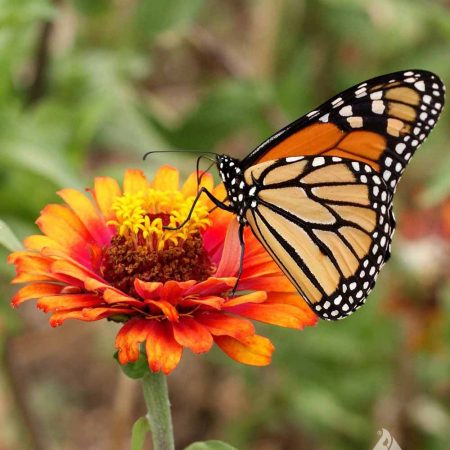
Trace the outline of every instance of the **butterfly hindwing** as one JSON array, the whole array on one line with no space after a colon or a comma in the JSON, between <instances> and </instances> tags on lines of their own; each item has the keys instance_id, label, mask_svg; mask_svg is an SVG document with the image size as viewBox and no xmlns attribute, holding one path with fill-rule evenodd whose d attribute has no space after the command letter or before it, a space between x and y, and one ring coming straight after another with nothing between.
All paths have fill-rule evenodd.
<instances>
[{"instance_id":1,"label":"butterfly hindwing","mask_svg":"<svg viewBox=\"0 0 450 450\"><path fill-rule=\"evenodd\" d=\"M324 319L333 320L345 317L361 306L374 284L379 271L388 257L391 238L394 228L391 204L392 195L379 175L370 165L337 157L290 157L255 165L244 172L245 180L250 188L249 207L245 215L253 232L316 313Z\"/></svg>"},{"instance_id":2,"label":"butterfly hindwing","mask_svg":"<svg viewBox=\"0 0 450 450\"><path fill-rule=\"evenodd\" d=\"M393 192L408 162L418 147L428 135L438 118L444 103L444 86L438 76L426 71L410 70L377 77L355 86L334 97L316 109L279 131L249 154L242 162L244 168L266 161L295 156L336 156L369 164L384 180L389 190Z\"/></svg>"}]
</instances>

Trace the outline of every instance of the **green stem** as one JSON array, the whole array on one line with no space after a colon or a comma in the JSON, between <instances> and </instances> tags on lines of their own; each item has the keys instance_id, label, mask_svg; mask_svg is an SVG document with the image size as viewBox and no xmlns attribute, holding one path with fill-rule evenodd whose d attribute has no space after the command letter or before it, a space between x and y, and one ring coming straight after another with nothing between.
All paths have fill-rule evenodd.
<instances>
[{"instance_id":1,"label":"green stem","mask_svg":"<svg viewBox=\"0 0 450 450\"><path fill-rule=\"evenodd\" d=\"M143 377L143 388L144 396L148 412L147 417L152 435L153 446L153 450L174 450L174 445L173 430L170 409L166 376L161 373L154 373L150 372Z\"/></svg>"}]
</instances>

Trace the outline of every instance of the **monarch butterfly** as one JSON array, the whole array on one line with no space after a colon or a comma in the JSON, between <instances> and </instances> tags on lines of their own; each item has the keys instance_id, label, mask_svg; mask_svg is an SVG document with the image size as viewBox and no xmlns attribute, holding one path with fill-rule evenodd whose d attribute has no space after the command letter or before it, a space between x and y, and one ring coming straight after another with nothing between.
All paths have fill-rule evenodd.
<instances>
[{"instance_id":1,"label":"monarch butterfly","mask_svg":"<svg viewBox=\"0 0 450 450\"><path fill-rule=\"evenodd\" d=\"M395 224L392 203L397 184L410 158L425 139L437 121L443 105L445 88L441 80L432 73L420 70L410 70L377 77L359 84L339 94L274 134L241 160L222 154L216 156L216 163L228 196L222 202L202 187L196 198L204 192L219 207L232 212L237 216L241 246L241 270L244 247L243 230L248 226L316 314L327 321L341 319L351 314L363 304L374 285L380 269L389 258Z\"/></svg>"}]
</instances>

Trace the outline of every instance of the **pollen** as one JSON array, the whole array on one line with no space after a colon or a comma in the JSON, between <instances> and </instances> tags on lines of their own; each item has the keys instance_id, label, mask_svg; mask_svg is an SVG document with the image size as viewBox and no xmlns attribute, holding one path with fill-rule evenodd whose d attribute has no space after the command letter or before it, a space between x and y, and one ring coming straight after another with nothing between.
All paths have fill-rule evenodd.
<instances>
[{"instance_id":1,"label":"pollen","mask_svg":"<svg viewBox=\"0 0 450 450\"><path fill-rule=\"evenodd\" d=\"M182 281L194 280L203 281L213 274L214 268L203 246L202 234L211 224L207 205L199 201L194 205L195 196L185 197L181 192L173 190L162 191L150 188L148 190L135 193L127 193L114 199L112 207L116 218L107 223L116 227L117 233L112 239L109 245L102 249L100 268L101 275L114 286L131 295L136 295L134 288L134 280L165 282L169 280Z\"/></svg>"},{"instance_id":2,"label":"pollen","mask_svg":"<svg viewBox=\"0 0 450 450\"><path fill-rule=\"evenodd\" d=\"M180 246L190 237L195 236L209 227L212 223L208 217L208 207L199 200L193 209L194 196L186 197L180 192L175 190L162 191L150 188L145 191L141 191L137 193L127 193L116 198L113 203L112 208L115 213L116 218L107 223L116 226L118 234L135 242L136 246L146 245L149 250L160 251L175 246Z\"/></svg>"}]
</instances>

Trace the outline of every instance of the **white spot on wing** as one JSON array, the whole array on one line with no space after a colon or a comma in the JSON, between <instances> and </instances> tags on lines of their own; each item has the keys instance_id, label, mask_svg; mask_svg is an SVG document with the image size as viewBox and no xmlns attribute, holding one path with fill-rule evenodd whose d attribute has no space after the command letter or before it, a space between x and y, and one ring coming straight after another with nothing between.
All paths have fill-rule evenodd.
<instances>
[{"instance_id":1,"label":"white spot on wing","mask_svg":"<svg viewBox=\"0 0 450 450\"><path fill-rule=\"evenodd\" d=\"M347 105L347 106L342 107L339 112L340 115L345 117L350 116L353 114L352 108L351 105Z\"/></svg>"},{"instance_id":2,"label":"white spot on wing","mask_svg":"<svg viewBox=\"0 0 450 450\"><path fill-rule=\"evenodd\" d=\"M424 92L425 90L425 84L423 80L421 80L414 83L414 85L419 91Z\"/></svg>"},{"instance_id":3,"label":"white spot on wing","mask_svg":"<svg viewBox=\"0 0 450 450\"><path fill-rule=\"evenodd\" d=\"M354 117L349 117L348 116L347 121L352 128L361 128L363 125L363 121L362 117L358 116L352 116Z\"/></svg>"},{"instance_id":4,"label":"white spot on wing","mask_svg":"<svg viewBox=\"0 0 450 450\"><path fill-rule=\"evenodd\" d=\"M382 91L378 91L374 92L370 94L370 98L373 100L380 100L382 97L382 93L383 95Z\"/></svg>"},{"instance_id":5,"label":"white spot on wing","mask_svg":"<svg viewBox=\"0 0 450 450\"><path fill-rule=\"evenodd\" d=\"M376 100L372 102L372 111L377 114L381 114L384 113L385 109L385 105L383 101L381 100Z\"/></svg>"}]
</instances>

